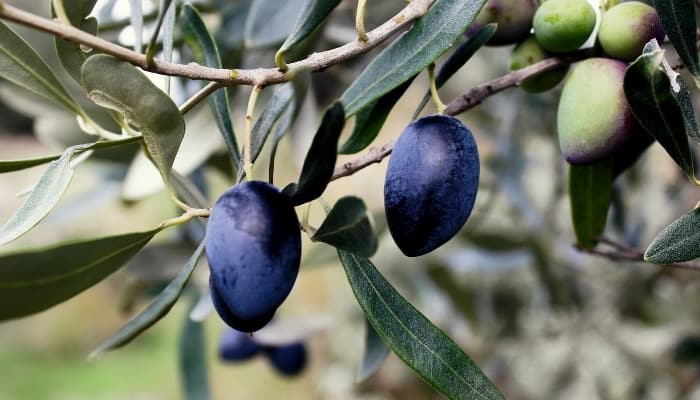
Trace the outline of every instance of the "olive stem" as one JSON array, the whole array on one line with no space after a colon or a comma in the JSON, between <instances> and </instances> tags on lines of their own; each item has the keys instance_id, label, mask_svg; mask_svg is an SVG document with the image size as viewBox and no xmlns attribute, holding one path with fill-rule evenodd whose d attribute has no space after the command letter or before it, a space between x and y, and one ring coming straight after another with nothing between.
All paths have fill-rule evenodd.
<instances>
[{"instance_id":1,"label":"olive stem","mask_svg":"<svg viewBox=\"0 0 700 400\"><path fill-rule=\"evenodd\" d=\"M157 42L158 37L164 21L166 13L172 2L172 0L165 0L163 3L163 9L159 10L158 17L156 21L156 25L152 35L145 52L146 58L146 65L150 68L152 68L154 59Z\"/></svg>"},{"instance_id":2,"label":"olive stem","mask_svg":"<svg viewBox=\"0 0 700 400\"><path fill-rule=\"evenodd\" d=\"M245 121L245 133L244 156L244 168L245 174L248 180L252 180L253 165L252 158L252 133L253 117L256 104L259 94L262 89L260 85L255 85L252 90L249 99L246 112Z\"/></svg>"},{"instance_id":3,"label":"olive stem","mask_svg":"<svg viewBox=\"0 0 700 400\"><path fill-rule=\"evenodd\" d=\"M358 39L362 42L367 42L369 39L366 32L365 26L366 4L367 0L358 0L358 4L357 9L355 22L356 26L356 30L358 34Z\"/></svg>"},{"instance_id":4,"label":"olive stem","mask_svg":"<svg viewBox=\"0 0 700 400\"><path fill-rule=\"evenodd\" d=\"M224 87L220 82L210 82L196 93L184 102L179 108L182 115L184 115L190 111L210 95L217 90Z\"/></svg>"},{"instance_id":5,"label":"olive stem","mask_svg":"<svg viewBox=\"0 0 700 400\"><path fill-rule=\"evenodd\" d=\"M430 90L432 99L436 107L437 114L441 115L445 115L446 105L442 101L439 95L435 78L435 64L432 62L428 68Z\"/></svg>"},{"instance_id":6,"label":"olive stem","mask_svg":"<svg viewBox=\"0 0 700 400\"><path fill-rule=\"evenodd\" d=\"M601 244L609 247L612 249L601 249L597 248L589 249L581 248L577 247L578 250L587 253L604 257L614 261L624 261L643 262L647 263L644 259L644 252L625 244L617 242L609 238L604 237L595 238ZM700 270L700 263L691 261L686 262L682 262L666 264L661 264L658 266L665 267L678 268L685 269Z\"/></svg>"},{"instance_id":7,"label":"olive stem","mask_svg":"<svg viewBox=\"0 0 700 400\"><path fill-rule=\"evenodd\" d=\"M159 229L165 229L174 226L183 224L188 222L196 217L209 217L211 210L209 209L204 209L188 208L183 214L177 217L169 219L164 221L160 224Z\"/></svg>"}]
</instances>

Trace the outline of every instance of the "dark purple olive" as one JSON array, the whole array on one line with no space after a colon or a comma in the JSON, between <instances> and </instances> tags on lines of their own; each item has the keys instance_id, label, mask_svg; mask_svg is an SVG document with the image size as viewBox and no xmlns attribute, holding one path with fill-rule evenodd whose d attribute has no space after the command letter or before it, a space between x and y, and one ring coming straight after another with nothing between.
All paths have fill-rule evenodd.
<instances>
[{"instance_id":1,"label":"dark purple olive","mask_svg":"<svg viewBox=\"0 0 700 400\"><path fill-rule=\"evenodd\" d=\"M301 237L297 218L293 207L286 196L273 186L259 181L250 181L236 185L224 193L217 201L210 214L206 235L206 253L210 268L210 288L214 306L221 317L230 327L243 332L253 332L261 328L273 317L276 310L290 293L298 273L301 254Z\"/></svg>"},{"instance_id":2,"label":"dark purple olive","mask_svg":"<svg viewBox=\"0 0 700 400\"><path fill-rule=\"evenodd\" d=\"M471 132L457 119L450 116L434 115L422 118L410 124L404 131L394 147L387 171L384 190L385 211L390 232L400 250L408 256L419 256L434 250L452 238L463 226L471 213L478 189L480 168L477 146Z\"/></svg>"},{"instance_id":3,"label":"dark purple olive","mask_svg":"<svg viewBox=\"0 0 700 400\"><path fill-rule=\"evenodd\" d=\"M227 327L222 333L220 338L218 350L219 354L219 358L223 361L232 362L238 362L248 360L252 358L262 351L262 347L257 343L256 343L250 335Z\"/></svg>"},{"instance_id":4,"label":"dark purple olive","mask_svg":"<svg viewBox=\"0 0 700 400\"><path fill-rule=\"evenodd\" d=\"M287 376L294 376L300 374L304 369L307 363L307 351L305 345L300 342L282 346L269 347L265 349L267 355L275 370L281 374Z\"/></svg>"}]
</instances>

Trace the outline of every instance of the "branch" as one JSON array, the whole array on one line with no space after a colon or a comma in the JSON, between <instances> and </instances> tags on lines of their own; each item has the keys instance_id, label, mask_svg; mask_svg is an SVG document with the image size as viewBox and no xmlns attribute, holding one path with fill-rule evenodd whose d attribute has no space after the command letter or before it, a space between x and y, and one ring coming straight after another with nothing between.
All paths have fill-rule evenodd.
<instances>
[{"instance_id":1,"label":"branch","mask_svg":"<svg viewBox=\"0 0 700 400\"><path fill-rule=\"evenodd\" d=\"M642 262L647 263L644 259L644 252L640 250L605 237L602 237L597 239L600 244L606 245L613 249L586 249L577 247L578 250L587 253L604 257L614 261L623 261ZM660 264L660 266L670 268L680 268L685 269L700 270L700 263L689 261L690 262L685 262L666 264Z\"/></svg>"},{"instance_id":2,"label":"branch","mask_svg":"<svg viewBox=\"0 0 700 400\"><path fill-rule=\"evenodd\" d=\"M369 51L396 33L404 29L426 13L434 0L413 0L398 14L380 26L367 33L367 41L355 40L340 47L313 54L302 60L289 64L289 71L285 73L276 68L238 69L231 70L206 67L195 63L180 64L154 60L153 65L149 66L145 55L126 48L85 32L70 25L33 14L9 5L0 3L0 18L55 35L69 41L75 42L104 53L109 54L135 65L147 71L163 75L175 76L198 80L206 80L219 83L226 86L237 85L251 85L264 87L268 85L282 83L290 80L296 71L306 70L320 71Z\"/></svg>"}]
</instances>

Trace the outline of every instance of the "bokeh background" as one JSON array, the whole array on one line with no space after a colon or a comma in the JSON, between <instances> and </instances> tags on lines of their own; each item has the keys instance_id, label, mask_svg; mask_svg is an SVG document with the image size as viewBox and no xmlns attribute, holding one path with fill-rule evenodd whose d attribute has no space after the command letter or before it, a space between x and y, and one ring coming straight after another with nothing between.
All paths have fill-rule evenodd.
<instances>
[{"instance_id":1,"label":"bokeh background","mask_svg":"<svg viewBox=\"0 0 700 400\"><path fill-rule=\"evenodd\" d=\"M414 260L401 255L386 232L382 206L385 161L330 184L323 199L330 204L344 195L358 195L369 205L380 239L380 248L372 260L402 294L461 345L510 399L700 399L700 280L697 272L608 259L576 250L567 194L567 166L560 155L556 138L556 107L561 87L544 94L528 94L516 88L491 97L480 106L459 116L472 130L478 142L482 164L480 189L472 217L458 236L437 251ZM188 292L166 318L127 346L88 363L87 355L149 301L156 289L176 273L195 248L186 239L197 234L195 229L162 233L125 268L88 291L43 313L0 325L0 399L56 400L183 399L178 357L181 336L192 301L207 285L207 267L200 264ZM391 354L377 373L363 382L357 379L364 346L364 320L331 247L305 240L303 267L292 294L278 312L279 318L301 324L320 324L323 328L307 339L311 360L304 374L293 379L278 376L263 358L239 365L223 364L217 359L216 345L223 326L214 313L204 323L209 381L213 399L426 399L441 398ZM152 173L127 150L92 158L79 166L72 185L55 210L29 234L3 247L2 252L63 241L147 229L178 213L165 194L153 184ZM695 205L700 195L660 147L654 144L632 168L617 179L606 235L630 246L643 249L661 228ZM74 118L4 82L0 86L0 159L16 159L57 153L69 145L91 140L80 131ZM341 93L377 51L314 76L303 109L278 155L275 183L281 187L295 179L323 109ZM207 107L188 115L188 139L176 164L181 172L202 178L213 200L232 182L216 165L225 150ZM221 47L226 67L272 66L274 49L242 49L242 28L248 1L216 0L199 4ZM511 47L484 48L440 91L444 99L451 99L477 84L507 73ZM16 195L31 187L43 170L38 167L0 176L0 220L6 221L24 200ZM427 88L426 76L419 76L393 111L376 143L384 143L400 135ZM329 21L314 48L327 49L353 39L354 1L344 1ZM98 1L99 22L110 25L101 35L129 44L135 35L128 28L128 1ZM369 2L368 27L377 26L405 5L404 1ZM59 72L50 36L17 28ZM242 123L249 87L233 91L233 114L238 133L243 131ZM7 2L47 16L49 1L18 0ZM179 102L198 86L174 81L174 96ZM266 178L269 148L265 148L255 171L256 178ZM317 203L311 207L311 225L322 222L322 209ZM273 89L265 89L257 108L261 111ZM154 4L143 1L145 14L153 12ZM187 61L191 55L182 50L175 57Z\"/></svg>"}]
</instances>

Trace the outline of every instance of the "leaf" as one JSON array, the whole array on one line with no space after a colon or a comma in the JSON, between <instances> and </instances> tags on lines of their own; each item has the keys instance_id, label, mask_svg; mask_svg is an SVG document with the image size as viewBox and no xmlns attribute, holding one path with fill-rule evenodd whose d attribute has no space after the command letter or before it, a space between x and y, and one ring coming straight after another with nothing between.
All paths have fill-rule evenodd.
<instances>
[{"instance_id":1,"label":"leaf","mask_svg":"<svg viewBox=\"0 0 700 400\"><path fill-rule=\"evenodd\" d=\"M340 2L340 0L306 0L303 5L301 11L296 20L289 35L275 55L275 61L280 70L284 71L288 70L285 60L286 53L304 41L308 37L321 25Z\"/></svg>"},{"instance_id":2,"label":"leaf","mask_svg":"<svg viewBox=\"0 0 700 400\"><path fill-rule=\"evenodd\" d=\"M312 237L312 241L320 241L331 245L339 249L353 253L365 257L370 257L376 252L378 244L376 236L373 231L365 204L360 198L349 196L340 199L336 203L321 225Z\"/></svg>"},{"instance_id":3,"label":"leaf","mask_svg":"<svg viewBox=\"0 0 700 400\"><path fill-rule=\"evenodd\" d=\"M175 304L185 288L204 251L204 243L202 241L183 268L178 274L152 302L141 312L133 318L109 338L90 354L89 359L94 359L100 356L104 352L116 349L127 344L161 319L170 311Z\"/></svg>"},{"instance_id":4,"label":"leaf","mask_svg":"<svg viewBox=\"0 0 700 400\"><path fill-rule=\"evenodd\" d=\"M697 38L696 35L697 26L695 16L695 3L691 0L675 0L671 1L659 0L651 0L659 15L663 29L684 63L695 78L697 84L700 77L700 65L696 43Z\"/></svg>"},{"instance_id":5,"label":"leaf","mask_svg":"<svg viewBox=\"0 0 700 400\"><path fill-rule=\"evenodd\" d=\"M169 183L169 174L185 132L185 123L180 111L170 98L153 84L140 70L128 63L107 55L98 54L90 57L83 66L82 77L90 99L99 105L122 113L129 123L141 131L149 156L157 167L164 182Z\"/></svg>"},{"instance_id":6,"label":"leaf","mask_svg":"<svg viewBox=\"0 0 700 400\"><path fill-rule=\"evenodd\" d=\"M143 14L141 0L129 0L130 20L134 35L134 51L138 53L142 53L143 47Z\"/></svg>"},{"instance_id":7,"label":"leaf","mask_svg":"<svg viewBox=\"0 0 700 400\"><path fill-rule=\"evenodd\" d=\"M161 228L153 230L61 244L52 247L23 250L0 256L0 321L26 316L49 308L64 301L89 288L120 268L144 246Z\"/></svg>"},{"instance_id":8,"label":"leaf","mask_svg":"<svg viewBox=\"0 0 700 400\"><path fill-rule=\"evenodd\" d=\"M155 52L157 44L158 38L161 34L161 30L167 14L171 7L172 0L159 0L158 13L156 19L156 23L147 46L146 51L147 60L147 64L148 63L152 62ZM172 37L173 31L171 31L170 41L172 44ZM165 42L165 35L164 40Z\"/></svg>"},{"instance_id":9,"label":"leaf","mask_svg":"<svg viewBox=\"0 0 700 400\"><path fill-rule=\"evenodd\" d=\"M96 0L52 0L52 16L57 16L62 20L92 35L97 35L98 29L98 23L96 18L87 18L90 14L95 5ZM80 44L63 39L58 36L54 36L54 43L59 60L66 71L79 83L81 83L81 68L88 55L82 48Z\"/></svg>"},{"instance_id":10,"label":"leaf","mask_svg":"<svg viewBox=\"0 0 700 400\"><path fill-rule=\"evenodd\" d=\"M295 90L292 83L286 83L279 88L274 94L257 120L252 128L251 153L253 162L257 159L260 154L265 143L275 124L281 118L285 111L294 101Z\"/></svg>"},{"instance_id":11,"label":"leaf","mask_svg":"<svg viewBox=\"0 0 700 400\"><path fill-rule=\"evenodd\" d=\"M657 140L691 180L695 181L693 162L688 142L688 137L700 137L692 108L688 103L689 95L679 76L669 68L664 59L664 53L654 40L646 46L643 54L633 63L627 69L624 80L624 91L632 112L641 125Z\"/></svg>"},{"instance_id":12,"label":"leaf","mask_svg":"<svg viewBox=\"0 0 700 400\"><path fill-rule=\"evenodd\" d=\"M339 250L338 253L353 291L367 318L378 334L393 351L400 358L424 380L449 399L506 399L472 360L443 332L428 320L396 291L377 270L375 266L367 259Z\"/></svg>"},{"instance_id":13,"label":"leaf","mask_svg":"<svg viewBox=\"0 0 700 400\"><path fill-rule=\"evenodd\" d=\"M270 184L274 181L274 171L276 152L279 144L281 140L288 131L292 123L296 113L296 102L294 100L286 109L282 116L281 116L273 134L272 144L270 152L270 158L268 171Z\"/></svg>"},{"instance_id":14,"label":"leaf","mask_svg":"<svg viewBox=\"0 0 700 400\"><path fill-rule=\"evenodd\" d=\"M645 261L660 264L667 264L688 261L700 257L700 207L695 209L683 215L666 227L659 233L646 250L644 257Z\"/></svg>"},{"instance_id":15,"label":"leaf","mask_svg":"<svg viewBox=\"0 0 700 400\"><path fill-rule=\"evenodd\" d=\"M320 126L315 135L303 165L300 178L298 184L291 184L283 190L290 198L292 204L297 205L312 201L321 195L329 183L333 173L337 156L336 151L339 137L342 132L345 120L345 115L341 102L336 102L326 111Z\"/></svg>"},{"instance_id":16,"label":"leaf","mask_svg":"<svg viewBox=\"0 0 700 400\"><path fill-rule=\"evenodd\" d=\"M390 349L386 343L381 338L366 318L365 321L366 332L365 339L365 349L362 363L358 372L357 380L360 382L364 381L374 374L381 366L388 355L389 355Z\"/></svg>"},{"instance_id":17,"label":"leaf","mask_svg":"<svg viewBox=\"0 0 700 400\"><path fill-rule=\"evenodd\" d=\"M370 103L398 86L421 71L451 47L471 23L485 2L485 0L437 0L429 10L414 26L410 31L393 42L372 61L358 78L350 86L340 98L346 109L346 117L350 117Z\"/></svg>"},{"instance_id":18,"label":"leaf","mask_svg":"<svg viewBox=\"0 0 700 400\"><path fill-rule=\"evenodd\" d=\"M371 103L357 112L355 119L355 124L351 135L338 151L339 154L351 154L359 152L371 144L378 135L381 130L393 107L403 95L413 81L415 76L408 80L382 96L376 101Z\"/></svg>"},{"instance_id":19,"label":"leaf","mask_svg":"<svg viewBox=\"0 0 700 400\"><path fill-rule=\"evenodd\" d=\"M61 105L73 113L83 115L81 108L70 95L51 69L30 45L5 24L0 21L0 76L9 81L44 98Z\"/></svg>"},{"instance_id":20,"label":"leaf","mask_svg":"<svg viewBox=\"0 0 700 400\"><path fill-rule=\"evenodd\" d=\"M215 41L207 29L197 10L191 4L184 4L182 12L181 24L185 41L192 51L197 62L210 67L221 68L222 64L217 46ZM215 118L218 128L226 143L235 166L240 163L240 155L238 145L236 139L231 117L229 96L225 88L221 88L215 92L210 96L209 103Z\"/></svg>"},{"instance_id":21,"label":"leaf","mask_svg":"<svg viewBox=\"0 0 700 400\"><path fill-rule=\"evenodd\" d=\"M203 324L189 319L188 312L185 316L182 330L179 342L179 360L180 380L183 386L185 400L207 400L211 398L208 381L205 335ZM196 297L194 297L189 308L191 312L196 303Z\"/></svg>"},{"instance_id":22,"label":"leaf","mask_svg":"<svg viewBox=\"0 0 700 400\"><path fill-rule=\"evenodd\" d=\"M163 42L162 59L168 62L172 62L174 45L177 14L177 2L172 2L168 0L161 0L160 8L165 8L166 2L168 3L163 22L162 32ZM169 95L171 92L171 84L172 76L164 76L165 82L165 90Z\"/></svg>"},{"instance_id":23,"label":"leaf","mask_svg":"<svg viewBox=\"0 0 700 400\"><path fill-rule=\"evenodd\" d=\"M569 192L571 205L572 219L578 245L586 250L594 247L596 243L595 238L601 236L605 228L608 210L612 196L613 169L611 160L606 160L595 164L587 165L571 165L569 175Z\"/></svg>"},{"instance_id":24,"label":"leaf","mask_svg":"<svg viewBox=\"0 0 700 400\"><path fill-rule=\"evenodd\" d=\"M473 55L492 37L496 30L497 26L495 23L489 23L478 30L474 35L470 37L464 42L452 53L439 70L435 78L436 88L441 88L466 62L470 60ZM427 90L420 104L413 115L413 119L416 119L430 99L430 92Z\"/></svg>"},{"instance_id":25,"label":"leaf","mask_svg":"<svg viewBox=\"0 0 700 400\"><path fill-rule=\"evenodd\" d=\"M270 1L268 0L254 0L249 10L248 17L246 18L244 30L244 40L246 48L262 48L277 45L283 42L290 33L300 9L304 6L305 0Z\"/></svg>"}]
</instances>

